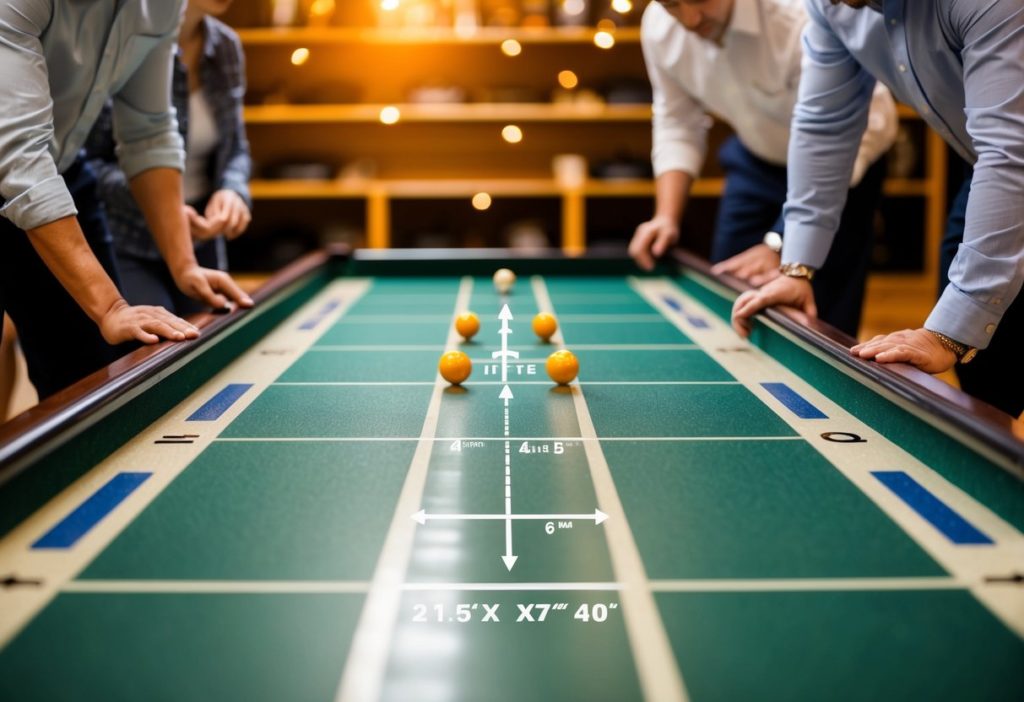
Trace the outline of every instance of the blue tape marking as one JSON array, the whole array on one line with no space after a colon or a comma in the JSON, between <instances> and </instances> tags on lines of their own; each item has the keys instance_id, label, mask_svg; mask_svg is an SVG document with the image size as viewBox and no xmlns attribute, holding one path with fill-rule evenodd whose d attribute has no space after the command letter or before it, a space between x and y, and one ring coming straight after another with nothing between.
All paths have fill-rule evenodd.
<instances>
[{"instance_id":1,"label":"blue tape marking","mask_svg":"<svg viewBox=\"0 0 1024 702\"><path fill-rule=\"evenodd\" d=\"M311 330L320 324L323 320L328 315L340 305L341 300L332 300L327 303L313 316L309 318L299 326L299 330Z\"/></svg>"},{"instance_id":2,"label":"blue tape marking","mask_svg":"<svg viewBox=\"0 0 1024 702\"><path fill-rule=\"evenodd\" d=\"M905 503L955 544L966 545L993 544L993 540L975 527L903 471L872 471L873 475Z\"/></svg>"},{"instance_id":3,"label":"blue tape marking","mask_svg":"<svg viewBox=\"0 0 1024 702\"><path fill-rule=\"evenodd\" d=\"M784 383L760 383L767 391L800 418L805 419L827 419L827 416Z\"/></svg>"},{"instance_id":4,"label":"blue tape marking","mask_svg":"<svg viewBox=\"0 0 1024 702\"><path fill-rule=\"evenodd\" d=\"M681 312L683 308L681 304L676 299L666 296L662 298L666 304L673 309Z\"/></svg>"},{"instance_id":5,"label":"blue tape marking","mask_svg":"<svg viewBox=\"0 0 1024 702\"><path fill-rule=\"evenodd\" d=\"M229 384L186 419L186 421L215 421L250 388L253 384Z\"/></svg>"},{"instance_id":6,"label":"blue tape marking","mask_svg":"<svg viewBox=\"0 0 1024 702\"><path fill-rule=\"evenodd\" d=\"M118 474L32 545L31 549L66 549L71 547L122 502L153 473L123 472Z\"/></svg>"},{"instance_id":7,"label":"blue tape marking","mask_svg":"<svg viewBox=\"0 0 1024 702\"><path fill-rule=\"evenodd\" d=\"M688 317L688 321L693 327L701 329L709 329L709 324L705 319L698 317Z\"/></svg>"}]
</instances>

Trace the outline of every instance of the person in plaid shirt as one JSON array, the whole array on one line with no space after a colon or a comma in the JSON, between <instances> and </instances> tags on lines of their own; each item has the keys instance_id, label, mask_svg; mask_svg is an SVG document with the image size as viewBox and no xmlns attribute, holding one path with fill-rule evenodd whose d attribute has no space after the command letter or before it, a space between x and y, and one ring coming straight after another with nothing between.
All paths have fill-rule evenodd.
<instances>
[{"instance_id":1,"label":"person in plaid shirt","mask_svg":"<svg viewBox=\"0 0 1024 702\"><path fill-rule=\"evenodd\" d=\"M232 0L189 0L179 35L179 51L173 63L172 98L186 151L184 179L185 210L195 245L196 258L203 266L227 270L225 241L244 233L251 219L251 202L248 185L251 171L251 160L242 117L245 82L244 56L239 38L228 26L213 17L227 10ZM116 158L111 108L106 106L86 143L88 158L98 177L98 191L105 204L109 228L112 234L125 298L134 304L160 305L180 315L198 312L203 305L180 293L161 257Z\"/></svg>"}]
</instances>

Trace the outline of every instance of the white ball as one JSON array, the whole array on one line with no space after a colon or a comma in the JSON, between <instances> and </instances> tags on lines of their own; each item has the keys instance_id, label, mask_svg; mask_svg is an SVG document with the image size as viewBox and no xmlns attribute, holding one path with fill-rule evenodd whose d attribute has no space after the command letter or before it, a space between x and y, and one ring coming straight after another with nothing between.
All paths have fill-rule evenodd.
<instances>
[{"instance_id":1,"label":"white ball","mask_svg":"<svg viewBox=\"0 0 1024 702\"><path fill-rule=\"evenodd\" d=\"M516 280L514 272L506 268L501 268L494 273L493 282L496 289L500 294L507 294L513 286Z\"/></svg>"}]
</instances>

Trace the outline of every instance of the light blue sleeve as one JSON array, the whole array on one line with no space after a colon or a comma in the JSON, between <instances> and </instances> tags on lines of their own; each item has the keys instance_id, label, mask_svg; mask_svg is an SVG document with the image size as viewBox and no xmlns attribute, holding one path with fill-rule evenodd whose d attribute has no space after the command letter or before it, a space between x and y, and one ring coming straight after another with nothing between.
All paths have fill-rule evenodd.
<instances>
[{"instance_id":1,"label":"light blue sleeve","mask_svg":"<svg viewBox=\"0 0 1024 702\"><path fill-rule=\"evenodd\" d=\"M118 159L122 169L129 179L144 171L154 168L170 168L184 171L184 145L178 130L175 111L171 104L172 61L176 47L177 27L161 37L131 77L113 98L113 120Z\"/></svg>"},{"instance_id":2,"label":"light blue sleeve","mask_svg":"<svg viewBox=\"0 0 1024 702\"><path fill-rule=\"evenodd\" d=\"M1024 60L1024 9L1019 2L988 0L984 2L951 3L950 26L962 38L965 108L968 131L977 154L967 211L964 237L948 273L950 282L926 323L926 327L973 347L986 348L1006 309L1018 295L1024 282Z\"/></svg>"},{"instance_id":3,"label":"light blue sleeve","mask_svg":"<svg viewBox=\"0 0 1024 702\"><path fill-rule=\"evenodd\" d=\"M797 104L794 111L788 155L788 194L784 209L785 227L782 261L786 263L802 263L819 269L824 262L838 228L858 150L867 122L875 81L854 59L830 27L819 6L824 0L808 0L806 4L809 18L802 37L804 55Z\"/></svg>"},{"instance_id":4,"label":"light blue sleeve","mask_svg":"<svg viewBox=\"0 0 1024 702\"><path fill-rule=\"evenodd\" d=\"M58 170L51 148L54 133L53 112L46 62L40 37L50 21L53 3L48 0L16 0L0 4L0 63L4 68L4 76L0 83L0 196L5 201L0 213L22 229L31 229L77 213L73 200Z\"/></svg>"}]
</instances>

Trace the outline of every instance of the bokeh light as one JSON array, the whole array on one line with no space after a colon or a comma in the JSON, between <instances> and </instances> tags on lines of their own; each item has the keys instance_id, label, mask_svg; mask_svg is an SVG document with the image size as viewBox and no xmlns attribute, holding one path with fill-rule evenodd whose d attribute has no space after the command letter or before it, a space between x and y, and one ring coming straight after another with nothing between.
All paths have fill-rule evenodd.
<instances>
[{"instance_id":1,"label":"bokeh light","mask_svg":"<svg viewBox=\"0 0 1024 702\"><path fill-rule=\"evenodd\" d=\"M501 43L501 50L506 56L513 57L520 55L522 52L522 46L519 41L512 39L507 39Z\"/></svg>"},{"instance_id":2,"label":"bokeh light","mask_svg":"<svg viewBox=\"0 0 1024 702\"><path fill-rule=\"evenodd\" d=\"M502 131L502 136L505 141L512 144L516 144L521 142L523 138L523 133L521 128L515 125L506 125Z\"/></svg>"},{"instance_id":3,"label":"bokeh light","mask_svg":"<svg viewBox=\"0 0 1024 702\"><path fill-rule=\"evenodd\" d=\"M401 113L398 107L392 106L386 106L381 109L379 118L382 123L386 125L392 125L398 122L401 117Z\"/></svg>"},{"instance_id":4,"label":"bokeh light","mask_svg":"<svg viewBox=\"0 0 1024 702\"><path fill-rule=\"evenodd\" d=\"M489 209L492 203L492 198L487 192L478 192L472 198L472 205L476 210L481 211Z\"/></svg>"},{"instance_id":5,"label":"bokeh light","mask_svg":"<svg viewBox=\"0 0 1024 702\"><path fill-rule=\"evenodd\" d=\"M594 44L601 49L611 49L615 44L615 38L609 31L598 31L594 36Z\"/></svg>"},{"instance_id":6,"label":"bokeh light","mask_svg":"<svg viewBox=\"0 0 1024 702\"><path fill-rule=\"evenodd\" d=\"M579 82L578 76L572 70L564 70L559 72L558 79L559 84L564 88L568 90L574 89L578 86Z\"/></svg>"},{"instance_id":7,"label":"bokeh light","mask_svg":"<svg viewBox=\"0 0 1024 702\"><path fill-rule=\"evenodd\" d=\"M310 52L308 48L302 47L294 50L291 55L291 63L296 66L300 66L306 63L310 56Z\"/></svg>"}]
</instances>

